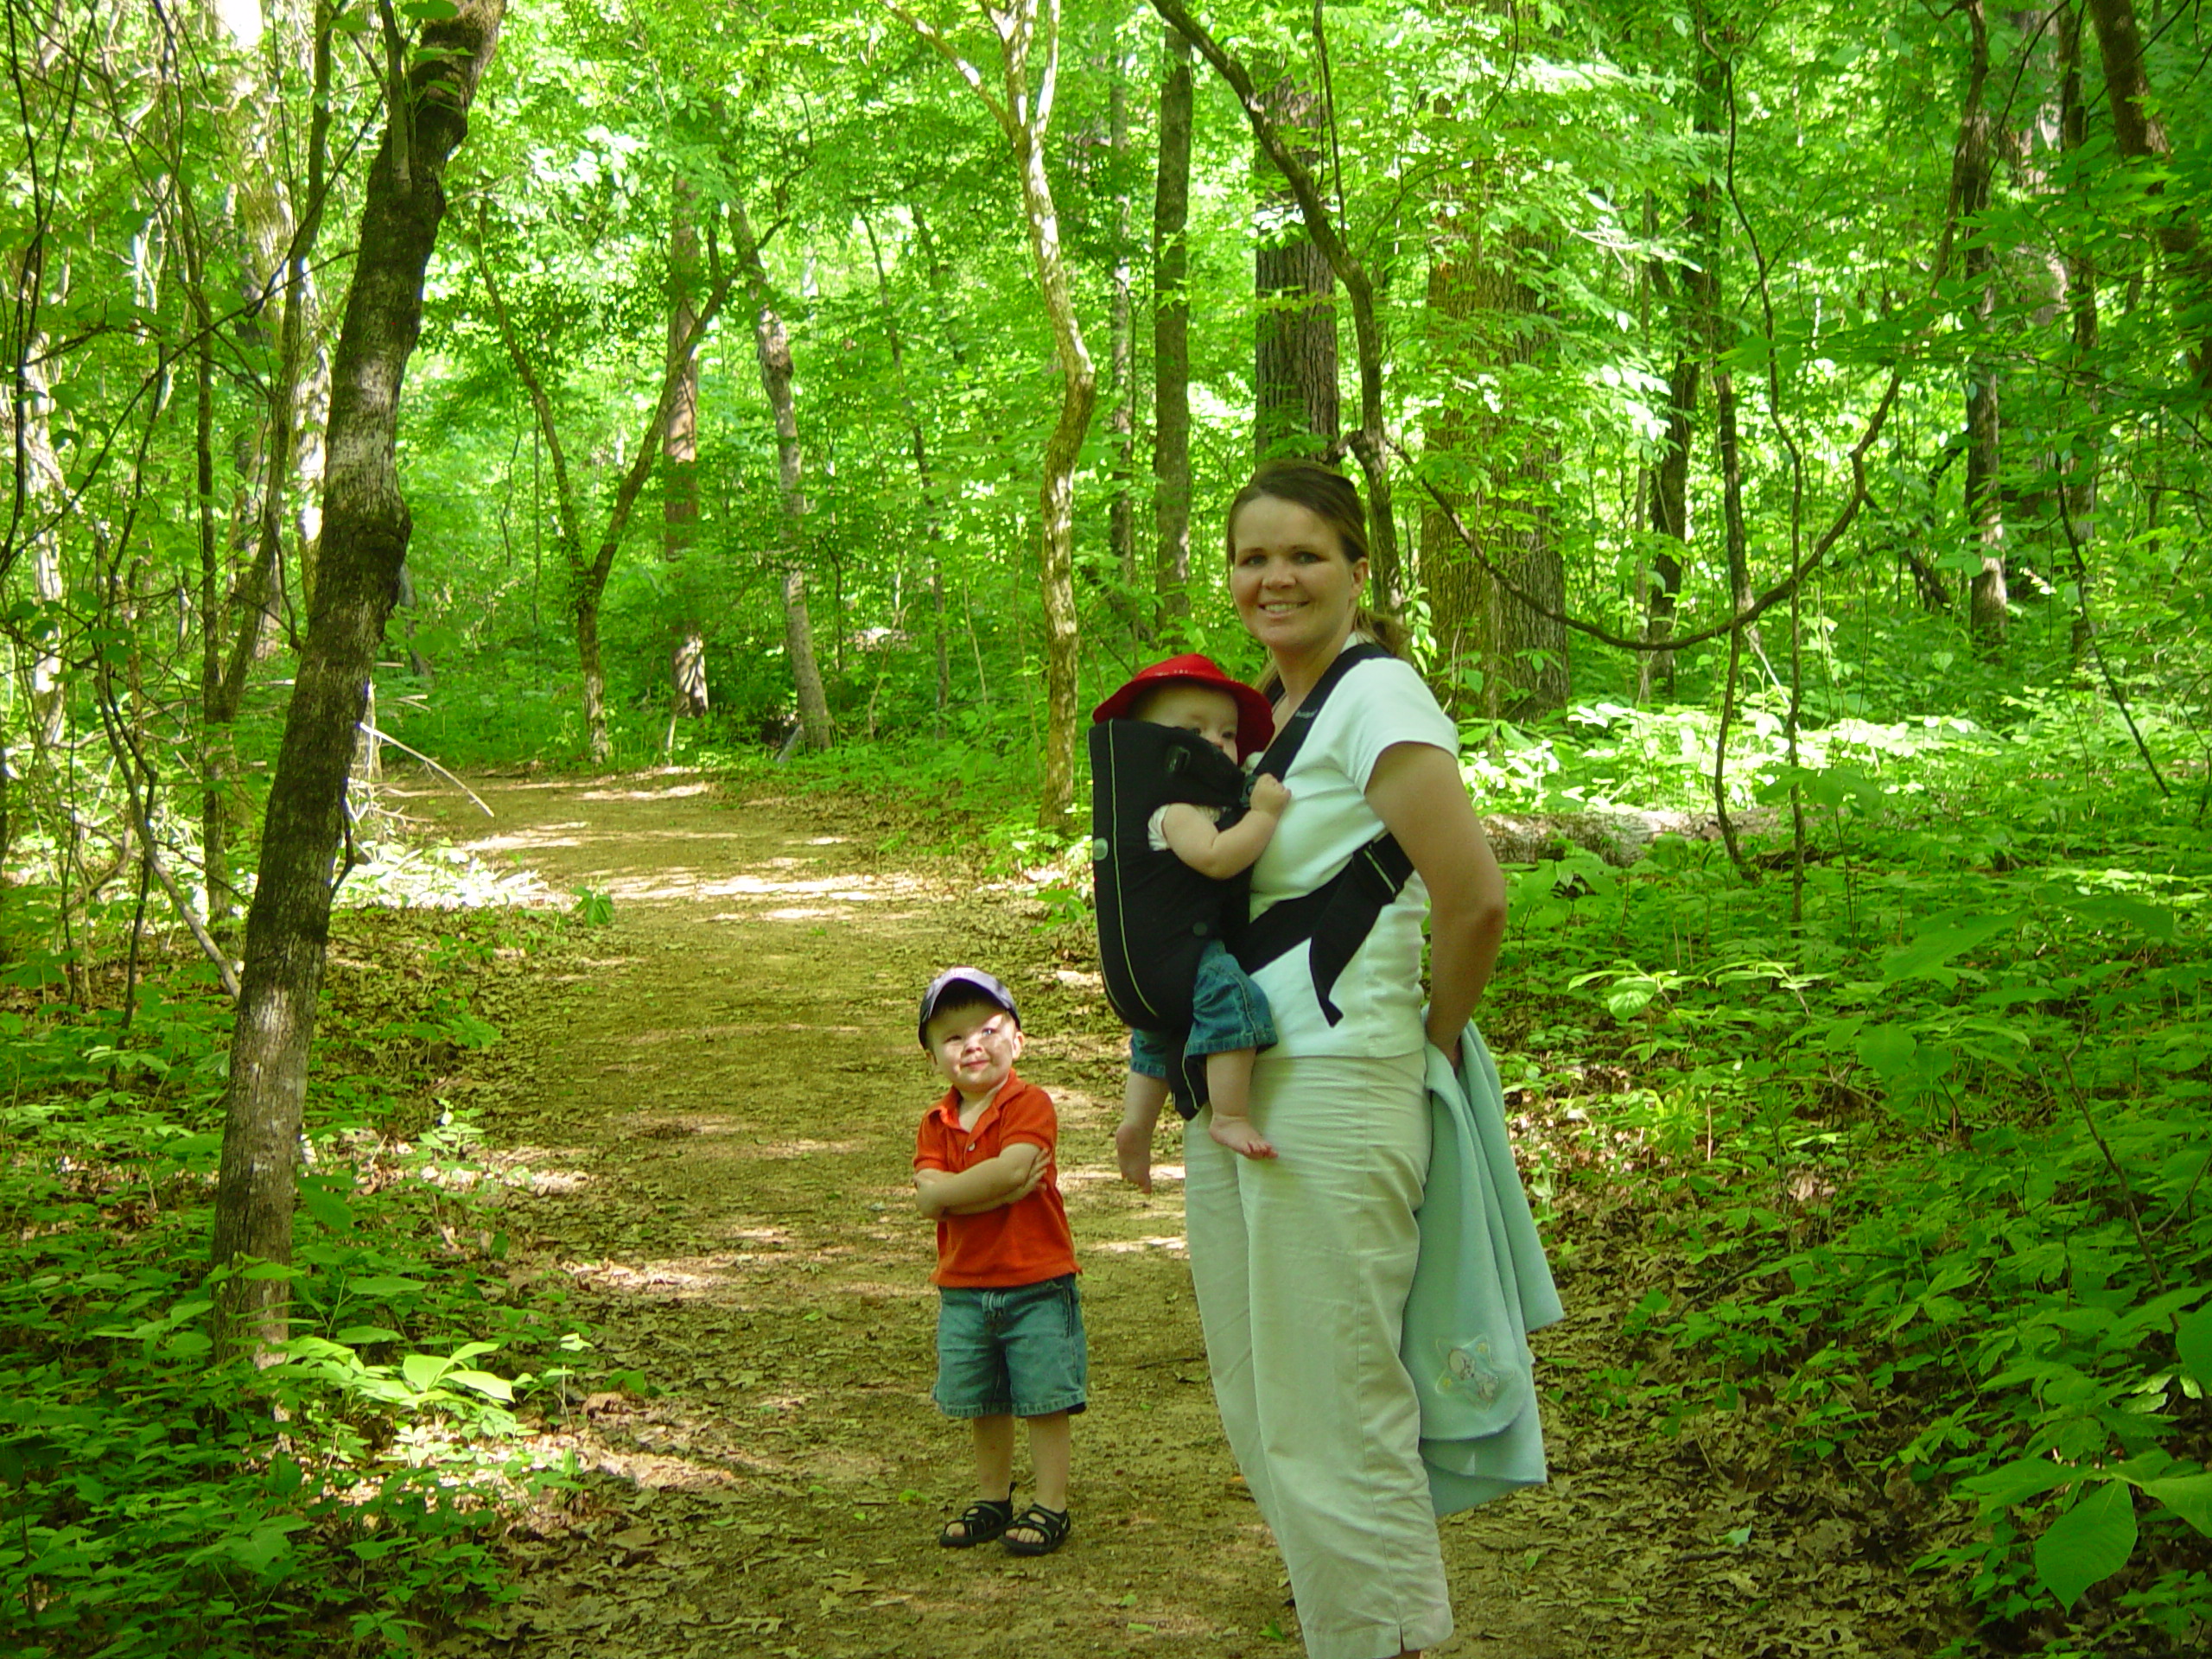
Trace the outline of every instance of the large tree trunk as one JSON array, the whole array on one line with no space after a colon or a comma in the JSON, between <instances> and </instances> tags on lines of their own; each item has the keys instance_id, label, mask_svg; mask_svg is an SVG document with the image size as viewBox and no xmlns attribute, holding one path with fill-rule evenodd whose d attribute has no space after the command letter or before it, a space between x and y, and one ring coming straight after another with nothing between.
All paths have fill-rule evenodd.
<instances>
[{"instance_id":1,"label":"large tree trunk","mask_svg":"<svg viewBox=\"0 0 2212 1659\"><path fill-rule=\"evenodd\" d=\"M1190 454L1188 248L1185 241L1193 130L1193 83L1191 43L1173 28L1164 30L1159 148L1154 218L1154 592L1160 634L1173 639L1189 612L1191 487Z\"/></svg>"},{"instance_id":2,"label":"large tree trunk","mask_svg":"<svg viewBox=\"0 0 2212 1659\"><path fill-rule=\"evenodd\" d=\"M1467 408L1467 400L1439 415L1428 434L1430 451L1455 470L1468 507L1462 516L1478 545L1465 548L1441 512L1431 506L1422 516L1423 562L1438 648L1440 694L1454 712L1518 720L1563 706L1568 690L1565 626L1550 619L1564 608L1564 569L1548 499L1555 462L1549 437L1503 411ZM1432 257L1428 296L1440 357L1467 372L1523 372L1546 348L1537 297L1518 276L1517 266L1532 251L1525 233L1484 234L1480 198L1446 216L1446 245Z\"/></svg>"},{"instance_id":3,"label":"large tree trunk","mask_svg":"<svg viewBox=\"0 0 2212 1659\"><path fill-rule=\"evenodd\" d=\"M827 750L832 741L831 724L816 653L805 589L804 563L806 503L793 388L794 369L787 329L776 306L759 246L741 202L732 201L729 211L735 253L749 286L754 308L756 353L764 393L768 401L777 436L784 543L779 555L781 569L780 596L785 616L786 648L792 671L803 740L809 749Z\"/></svg>"},{"instance_id":4,"label":"large tree trunk","mask_svg":"<svg viewBox=\"0 0 2212 1659\"><path fill-rule=\"evenodd\" d=\"M2086 0L2086 6L2098 40L2111 111L2114 147L2123 160L2145 171L2145 199L2162 202L2166 191L2162 171L2171 153L2164 127L2152 108L2143 41L2132 0ZM2153 229L2173 278L2172 308L2188 336L2184 340L2197 386L2212 392L2212 327L2206 324L2207 307L2212 307L2212 251L2193 220L2169 208L2157 218Z\"/></svg>"},{"instance_id":5,"label":"large tree trunk","mask_svg":"<svg viewBox=\"0 0 2212 1659\"><path fill-rule=\"evenodd\" d=\"M321 572L265 815L258 880L246 924L245 969L232 1040L212 1255L220 1269L291 1259L295 1160L345 810L346 788L377 648L396 596L410 528L396 466L396 441L404 373L421 330L423 276L444 214L443 171L461 143L477 83L494 49L505 0L460 0L454 17L424 24L414 60L395 87L383 139L368 176L357 265L337 348L329 427ZM287 1281L234 1274L221 1282L218 1304L224 1345L272 1348L287 1336Z\"/></svg>"},{"instance_id":6,"label":"large tree trunk","mask_svg":"<svg viewBox=\"0 0 2212 1659\"><path fill-rule=\"evenodd\" d=\"M1340 427L1334 275L1329 261L1307 230L1290 181L1261 147L1254 160L1258 222L1255 251L1255 327L1254 442L1257 458L1319 455L1336 441ZM1257 82L1265 90L1263 111L1301 166L1311 171L1318 164L1325 109L1319 94L1288 75L1262 69Z\"/></svg>"},{"instance_id":7,"label":"large tree trunk","mask_svg":"<svg viewBox=\"0 0 2212 1659\"><path fill-rule=\"evenodd\" d=\"M663 556L671 567L680 612L673 627L671 661L672 712L677 718L702 718L709 710L709 695L704 658L703 627L692 601L693 582L685 566L695 540L699 516L696 440L698 372L696 346L699 242L696 217L696 190L687 179L672 181L667 372L675 380L675 394L662 435L663 486Z\"/></svg>"}]
</instances>

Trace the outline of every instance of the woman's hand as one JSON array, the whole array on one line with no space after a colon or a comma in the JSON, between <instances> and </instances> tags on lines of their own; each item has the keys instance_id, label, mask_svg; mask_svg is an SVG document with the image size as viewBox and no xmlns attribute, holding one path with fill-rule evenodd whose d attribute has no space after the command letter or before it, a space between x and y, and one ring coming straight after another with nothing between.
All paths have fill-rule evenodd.
<instances>
[{"instance_id":1,"label":"woman's hand","mask_svg":"<svg viewBox=\"0 0 2212 1659\"><path fill-rule=\"evenodd\" d=\"M1430 895L1431 983L1427 1037L1457 1065L1461 1033L1490 977L1504 932L1507 906L1504 880L1461 782L1456 758L1433 745L1409 742L1390 746L1377 760L1364 792L1369 804L1410 859Z\"/></svg>"}]
</instances>

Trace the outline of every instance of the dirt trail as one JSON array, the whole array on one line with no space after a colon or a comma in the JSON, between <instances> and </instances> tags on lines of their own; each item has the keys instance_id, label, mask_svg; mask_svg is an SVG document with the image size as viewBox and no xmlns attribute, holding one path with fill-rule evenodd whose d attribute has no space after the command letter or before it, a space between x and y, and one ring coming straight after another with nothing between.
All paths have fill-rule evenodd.
<instances>
[{"instance_id":1,"label":"dirt trail","mask_svg":"<svg viewBox=\"0 0 2212 1659\"><path fill-rule=\"evenodd\" d=\"M482 1127L541 1177L515 1218L539 1272L568 1279L606 1361L651 1386L593 1395L559 1431L602 1480L518 1545L527 1568L499 1639L452 1638L448 1654L676 1656L1253 1656L1298 1651L1279 1565L1218 1433L1182 1252L1179 1179L1144 1198L1115 1179L1111 1150L1122 1041L1086 964L1056 960L1024 901L944 861L877 853L892 823L813 798L729 798L694 774L479 781L496 818L426 785L397 790L404 810L493 861L514 856L556 889L611 893L615 917L586 976L545 985L543 1008L500 1046L524 1081L487 1093ZM1437 1656L1906 1654L1928 1650L1897 1573L1869 1562L1841 1500L1752 1492L1726 1477L1726 1451L1690 1443L1664 1453L1568 1409L1551 1416L1553 1484L1449 1522L1443 1529L1460 1632ZM934 1090L911 1024L920 985L953 960L990 966L1020 997L1029 1048L1021 1071L1052 1092L1061 1116L1060 1173L1082 1261L1093 1382L1091 1410L1077 1420L1072 1540L1043 1560L938 1548L937 1527L969 1497L966 1437L933 1409L932 1234L911 1202L912 1128ZM1560 1252L1569 1322L1541 1338L1541 1387L1579 1401L1622 1311L1606 1305L1602 1239Z\"/></svg>"}]
</instances>

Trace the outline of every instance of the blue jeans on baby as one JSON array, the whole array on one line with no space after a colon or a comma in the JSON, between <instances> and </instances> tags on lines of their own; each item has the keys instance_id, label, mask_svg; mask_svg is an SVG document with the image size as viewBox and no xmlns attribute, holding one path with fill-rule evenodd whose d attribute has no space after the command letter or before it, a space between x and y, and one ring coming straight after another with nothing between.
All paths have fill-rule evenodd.
<instances>
[{"instance_id":1,"label":"blue jeans on baby","mask_svg":"<svg viewBox=\"0 0 2212 1659\"><path fill-rule=\"evenodd\" d=\"M1192 1058L1272 1046L1279 1039L1266 996L1217 939L1209 944L1199 963L1192 1000L1192 1024L1182 1052ZM1131 1030L1129 1069L1143 1077L1169 1078L1174 1056L1170 1038L1160 1033Z\"/></svg>"}]
</instances>

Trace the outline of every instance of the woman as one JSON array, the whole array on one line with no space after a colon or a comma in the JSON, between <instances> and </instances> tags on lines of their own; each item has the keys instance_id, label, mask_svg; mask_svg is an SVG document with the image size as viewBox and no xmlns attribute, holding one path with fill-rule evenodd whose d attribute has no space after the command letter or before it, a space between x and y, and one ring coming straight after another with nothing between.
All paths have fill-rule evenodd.
<instances>
[{"instance_id":1,"label":"woman","mask_svg":"<svg viewBox=\"0 0 2212 1659\"><path fill-rule=\"evenodd\" d=\"M1338 1020L1323 1010L1300 947L1254 973L1274 1007L1281 1041L1258 1058L1250 1114L1279 1156L1255 1163L1195 1133L1185 1140L1188 1244L1216 1395L1233 1452L1286 1559L1309 1659L1393 1659L1443 1640L1452 1628L1433 1515L1418 1448L1419 1409L1397 1347L1418 1243L1414 1221L1430 1155L1423 1038L1457 1060L1459 1035L1491 973L1504 929L1505 884L1460 781L1456 729L1408 664L1390 658L1357 662L1327 696L1285 780L1292 798L1274 841L1253 869L1253 911L1313 889L1386 829L1410 858L1415 875L1382 912L1329 994ZM1320 466L1294 462L1265 467L1232 503L1227 531L1232 595L1245 627L1267 649L1278 731L1349 643L1390 643L1360 604L1369 570L1364 513L1352 485ZM1425 1027L1420 969L1423 911L1430 917L1432 982Z\"/></svg>"}]
</instances>

